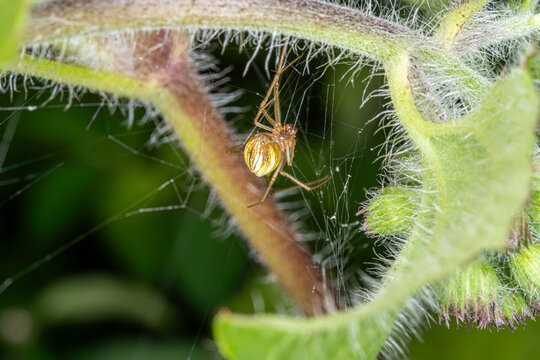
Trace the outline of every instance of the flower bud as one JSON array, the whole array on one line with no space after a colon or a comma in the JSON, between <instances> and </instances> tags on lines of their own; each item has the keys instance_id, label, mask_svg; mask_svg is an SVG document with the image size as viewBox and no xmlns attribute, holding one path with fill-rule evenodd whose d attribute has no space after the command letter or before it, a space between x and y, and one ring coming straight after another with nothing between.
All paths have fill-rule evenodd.
<instances>
[{"instance_id":1,"label":"flower bud","mask_svg":"<svg viewBox=\"0 0 540 360\"><path fill-rule=\"evenodd\" d=\"M519 251L514 252L509 255L509 259L512 276L515 281L526 296L532 307L538 309L540 306L540 244L533 244L529 246L521 248Z\"/></svg>"},{"instance_id":2,"label":"flower bud","mask_svg":"<svg viewBox=\"0 0 540 360\"><path fill-rule=\"evenodd\" d=\"M482 257L471 264L466 268L458 271L452 278L437 286L440 306L439 315L439 322L443 319L448 327L450 317L455 316L457 325L464 323L467 327L474 326L482 329L491 326L499 330L501 326L505 326L513 330L519 323L523 324L526 317L533 317L533 313L520 293L509 289L499 276L497 271L490 265L486 258Z\"/></svg>"},{"instance_id":3,"label":"flower bud","mask_svg":"<svg viewBox=\"0 0 540 360\"><path fill-rule=\"evenodd\" d=\"M357 214L364 213L365 219L362 229L368 234L379 236L388 236L402 234L407 232L413 224L413 219L417 208L418 198L417 194L413 191L402 187L387 187L382 189L372 198L367 206Z\"/></svg>"}]
</instances>

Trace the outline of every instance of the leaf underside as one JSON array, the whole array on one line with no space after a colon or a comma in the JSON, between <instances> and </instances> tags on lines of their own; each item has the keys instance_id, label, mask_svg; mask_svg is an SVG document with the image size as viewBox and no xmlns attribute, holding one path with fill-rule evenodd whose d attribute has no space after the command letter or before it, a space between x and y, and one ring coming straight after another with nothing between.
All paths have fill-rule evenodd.
<instances>
[{"instance_id":1,"label":"leaf underside","mask_svg":"<svg viewBox=\"0 0 540 360\"><path fill-rule=\"evenodd\" d=\"M415 142L422 141L422 156L424 165L422 199L416 222L396 262L390 269L381 289L373 301L351 310L313 319L307 319L267 315L246 316L223 312L218 315L214 323L214 334L220 350L228 359L307 359L374 359L392 332L397 316L408 299L416 292L429 283L443 278L474 259L484 249L504 247L516 212L522 207L528 195L531 175L530 155L535 143L534 129L537 117L538 100L534 90L532 80L525 69L520 68L495 84L481 104L471 113L452 122L428 125L419 130Z\"/></svg>"}]
</instances>

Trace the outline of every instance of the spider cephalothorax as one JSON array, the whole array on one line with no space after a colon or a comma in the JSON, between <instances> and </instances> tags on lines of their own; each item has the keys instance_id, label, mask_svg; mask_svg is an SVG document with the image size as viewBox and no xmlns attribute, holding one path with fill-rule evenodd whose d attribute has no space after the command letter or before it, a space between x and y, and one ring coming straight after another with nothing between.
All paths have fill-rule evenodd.
<instances>
[{"instance_id":1,"label":"spider cephalothorax","mask_svg":"<svg viewBox=\"0 0 540 360\"><path fill-rule=\"evenodd\" d=\"M291 175L283 171L285 163L291 167L296 143L296 129L290 124L282 125L279 103L279 78L281 74L299 58L296 59L283 69L285 50L284 47L280 60L278 70L275 76L254 120L254 125L268 132L256 133L248 139L243 150L245 161L251 172L258 176L268 176L272 171L276 170L270 179L266 192L260 201L252 206L264 202L268 194L278 175L282 175L290 179L298 185L307 190L310 191L326 183L331 177L331 175L315 186L311 187L301 182ZM267 109L272 102L268 100L273 91L274 96L273 100L274 106L274 118L267 114ZM262 124L259 120L263 115L272 127Z\"/></svg>"},{"instance_id":2,"label":"spider cephalothorax","mask_svg":"<svg viewBox=\"0 0 540 360\"><path fill-rule=\"evenodd\" d=\"M278 123L274 128L273 134L281 149L281 151L286 153L287 164L291 167L296 142L295 138L296 134L296 129L292 125L288 124L281 126Z\"/></svg>"}]
</instances>

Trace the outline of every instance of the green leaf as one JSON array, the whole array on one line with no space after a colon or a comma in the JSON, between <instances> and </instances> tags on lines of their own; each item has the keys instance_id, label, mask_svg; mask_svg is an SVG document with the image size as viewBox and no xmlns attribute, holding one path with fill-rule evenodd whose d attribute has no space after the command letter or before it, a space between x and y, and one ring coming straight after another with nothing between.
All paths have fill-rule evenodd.
<instances>
[{"instance_id":1,"label":"green leaf","mask_svg":"<svg viewBox=\"0 0 540 360\"><path fill-rule=\"evenodd\" d=\"M106 342L102 342L95 344L91 344L75 351L71 354L63 358L69 360L115 360L120 359L141 360L169 360L174 359L205 360L215 360L215 355L194 339L193 341L163 341L154 339L150 336L139 335L133 338L110 339Z\"/></svg>"},{"instance_id":2,"label":"green leaf","mask_svg":"<svg viewBox=\"0 0 540 360\"><path fill-rule=\"evenodd\" d=\"M76 323L89 323L112 319L122 320L129 323L142 325L151 329L162 329L177 323L179 316L164 296L151 288L102 275L84 275L62 280L48 287L36 297L34 308L40 322L46 325ZM148 311L148 309L162 309L159 311Z\"/></svg>"},{"instance_id":3,"label":"green leaf","mask_svg":"<svg viewBox=\"0 0 540 360\"><path fill-rule=\"evenodd\" d=\"M214 321L214 334L221 352L229 359L375 359L382 346L391 333L400 310L413 294L428 283L441 279L472 260L484 249L504 247L515 214L525 202L528 193L531 174L530 153L535 143L534 128L537 116L538 101L529 73L520 68L494 86L484 101L470 114L452 122L435 124L424 121L415 106L408 82L409 56L403 55L396 58L388 67L389 83L395 108L401 122L422 155L424 169L422 198L416 222L405 245L373 301L352 310L317 318L305 319L265 315L251 317L223 312Z\"/></svg>"},{"instance_id":4,"label":"green leaf","mask_svg":"<svg viewBox=\"0 0 540 360\"><path fill-rule=\"evenodd\" d=\"M496 84L483 101L473 112L452 122L436 124L425 122L416 109L407 80L409 59L405 56L396 60L390 67L389 83L395 107L402 124L421 153L424 168L423 179L423 197L416 224L400 257L403 261L392 268L392 286L386 286L386 293L391 287L392 297L410 292L411 284L417 289L429 281L441 279L458 266L462 266L474 259L481 251L488 248L499 249L505 247L514 217L527 200L532 173L530 156L535 144L534 128L537 120L538 99L529 73L524 68L518 68L510 75Z\"/></svg>"},{"instance_id":5,"label":"green leaf","mask_svg":"<svg viewBox=\"0 0 540 360\"><path fill-rule=\"evenodd\" d=\"M30 1L26 0L4 0L0 2L0 68L8 62L16 55L19 45L19 39L26 23L27 13Z\"/></svg>"}]
</instances>

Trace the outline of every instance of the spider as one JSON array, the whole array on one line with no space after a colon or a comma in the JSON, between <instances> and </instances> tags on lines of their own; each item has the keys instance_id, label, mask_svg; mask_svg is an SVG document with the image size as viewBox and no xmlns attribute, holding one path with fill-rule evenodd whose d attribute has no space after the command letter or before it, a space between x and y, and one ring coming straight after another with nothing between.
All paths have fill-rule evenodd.
<instances>
[{"instance_id":1,"label":"spider","mask_svg":"<svg viewBox=\"0 0 540 360\"><path fill-rule=\"evenodd\" d=\"M256 203L247 207L251 207L263 203L266 199L274 183L279 175L286 177L307 191L311 191L323 185L331 179L331 174L325 178L318 184L313 186L303 183L291 175L282 170L286 164L291 167L293 161L296 142L295 136L297 131L292 124L288 124L282 125L279 98L279 80L281 75L301 57L299 57L294 60L285 67L283 67L286 51L286 43L281 54L277 71L264 99L259 106L259 110L254 119L254 125L266 131L254 134L246 141L243 152L245 161L250 171L254 174L259 177L265 176L268 181L268 186L262 198ZM274 119L268 114L266 110L273 101L274 105ZM263 115L271 126L264 125L259 121ZM273 92L273 100L269 99ZM268 175L274 170L273 176Z\"/></svg>"}]
</instances>

